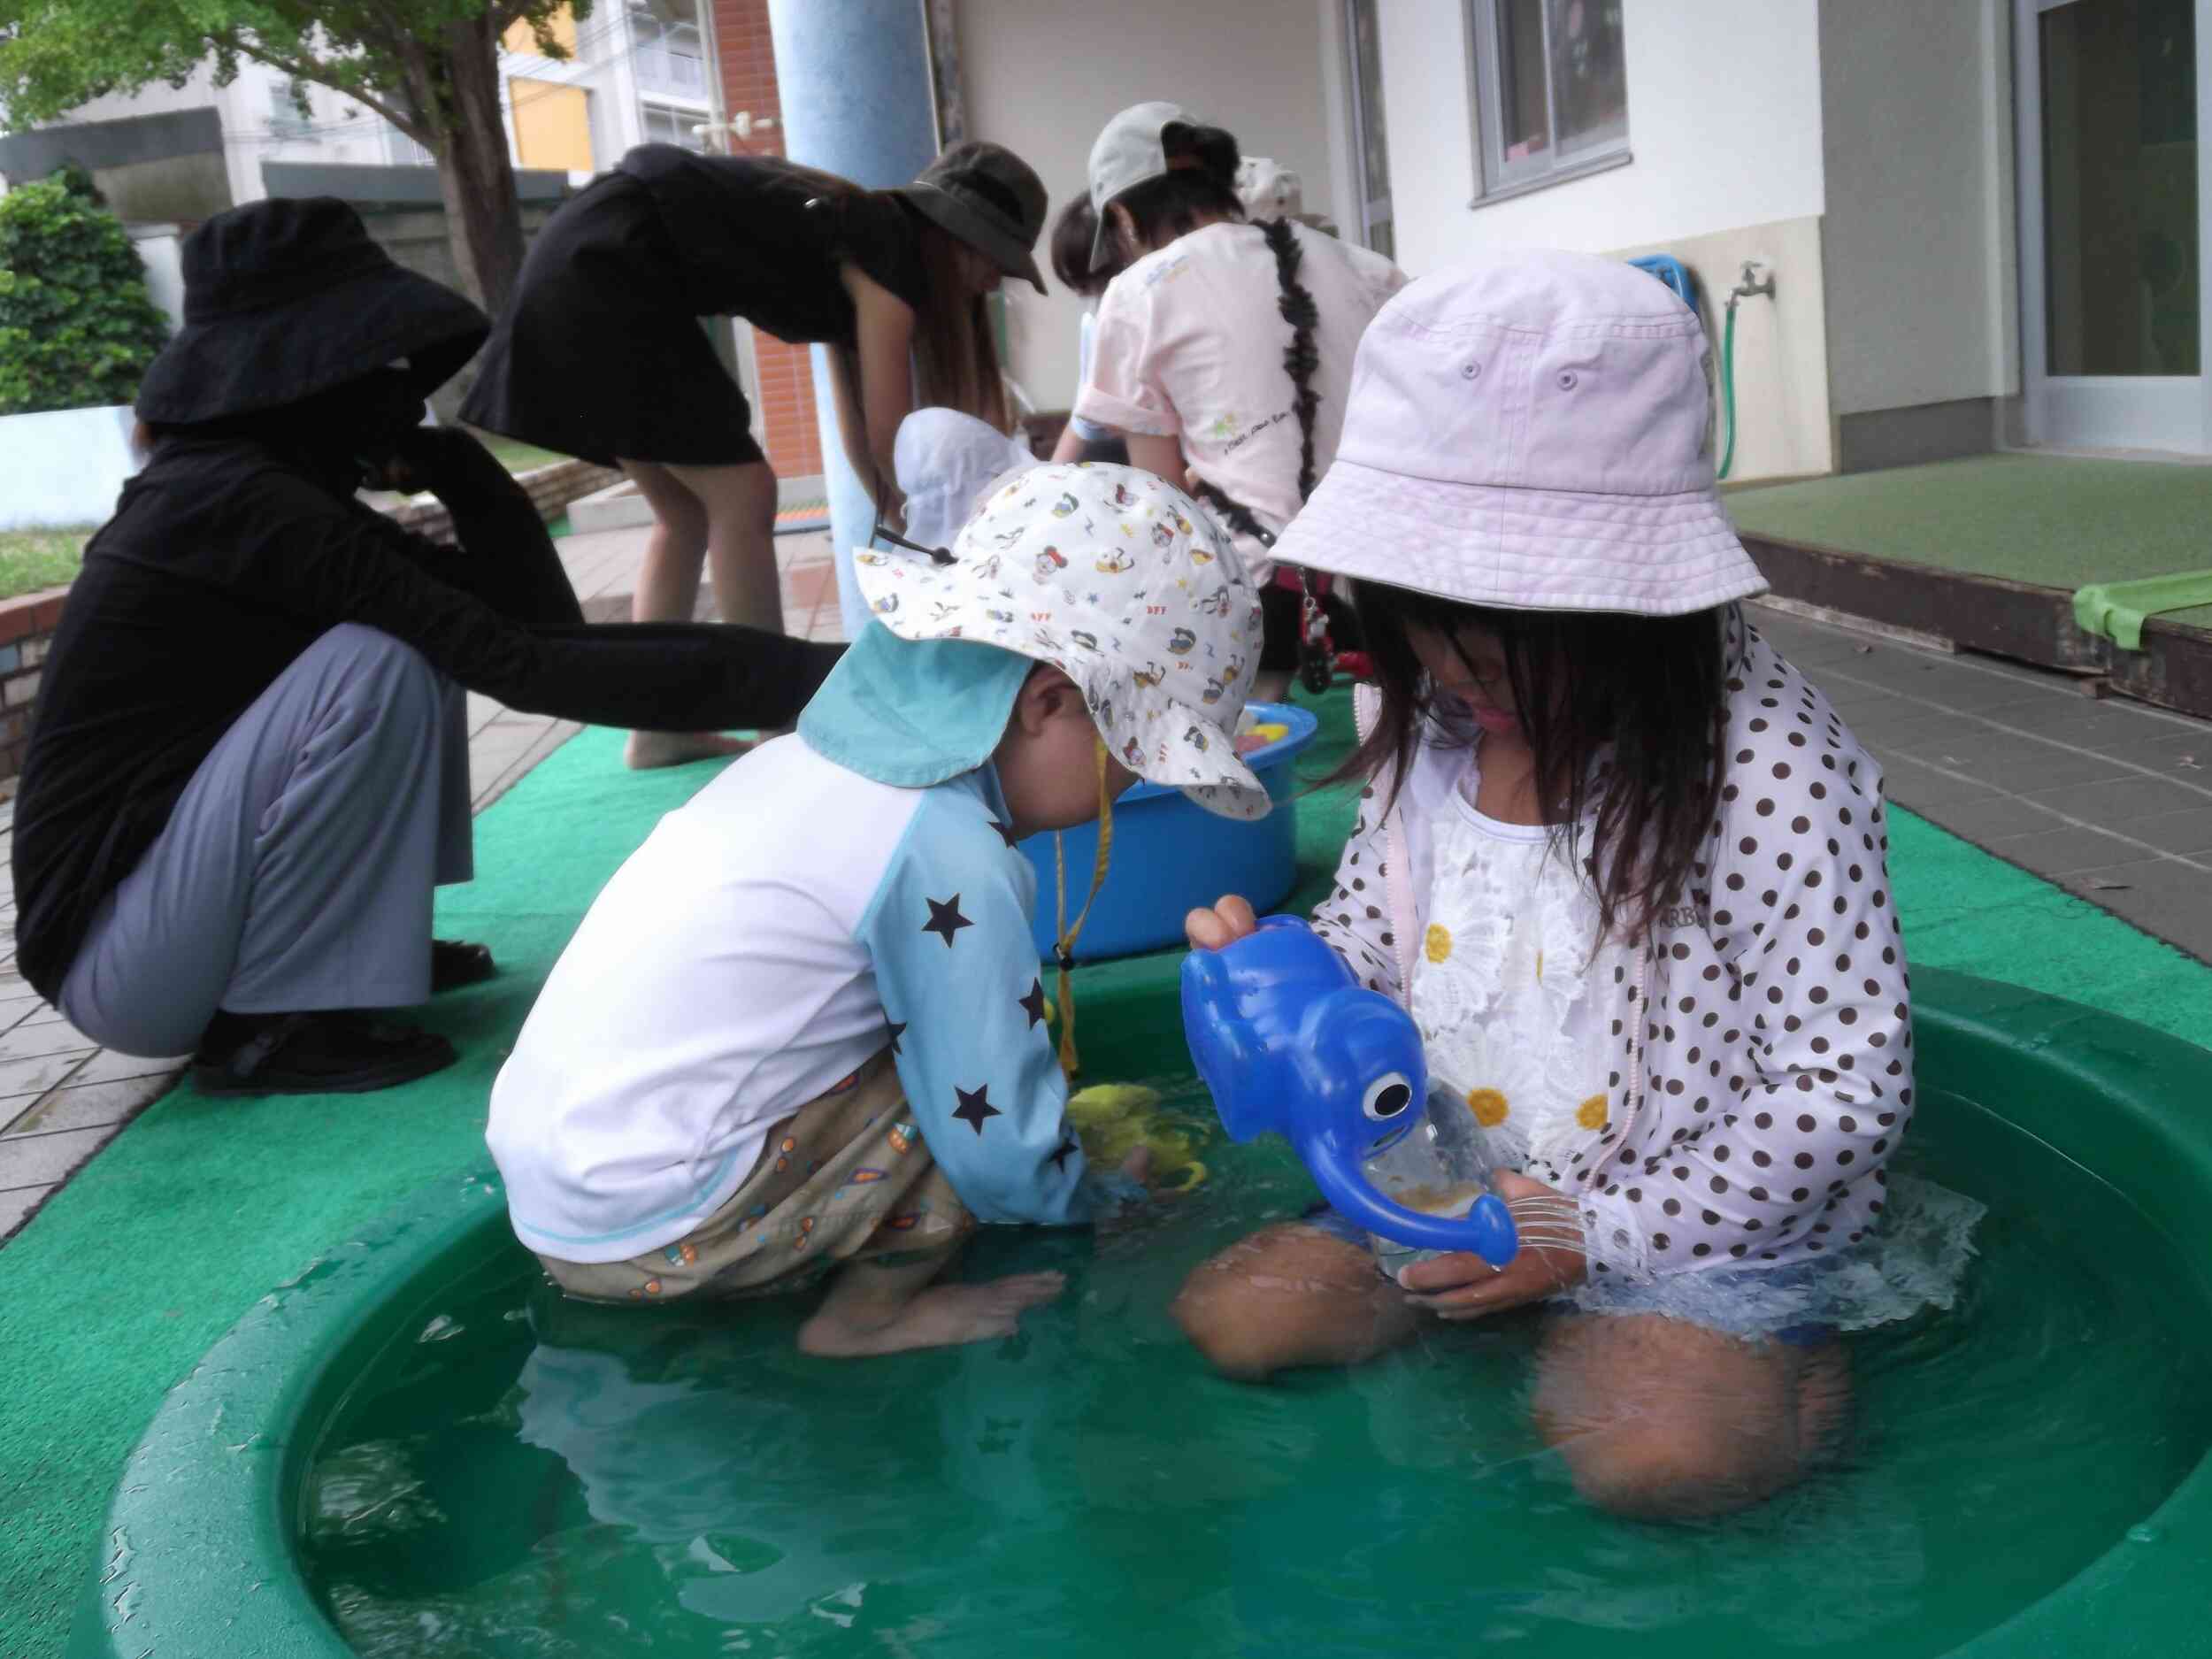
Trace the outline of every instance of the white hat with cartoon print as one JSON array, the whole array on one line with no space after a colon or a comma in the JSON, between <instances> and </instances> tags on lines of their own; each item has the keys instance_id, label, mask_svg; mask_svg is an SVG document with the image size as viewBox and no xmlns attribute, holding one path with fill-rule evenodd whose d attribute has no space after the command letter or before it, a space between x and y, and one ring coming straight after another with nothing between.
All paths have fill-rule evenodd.
<instances>
[{"instance_id":1,"label":"white hat with cartoon print","mask_svg":"<svg viewBox=\"0 0 2212 1659\"><path fill-rule=\"evenodd\" d=\"M905 640L967 639L1057 665L1080 687L1109 752L1148 781L1174 787L1219 816L1256 819L1269 810L1267 790L1238 757L1233 733L1256 673L1263 626L1260 602L1229 541L1190 498L1150 472L1122 465L1046 465L1021 472L980 505L954 541L952 564L864 549L855 553L856 575L874 618Z\"/></svg>"}]
</instances>

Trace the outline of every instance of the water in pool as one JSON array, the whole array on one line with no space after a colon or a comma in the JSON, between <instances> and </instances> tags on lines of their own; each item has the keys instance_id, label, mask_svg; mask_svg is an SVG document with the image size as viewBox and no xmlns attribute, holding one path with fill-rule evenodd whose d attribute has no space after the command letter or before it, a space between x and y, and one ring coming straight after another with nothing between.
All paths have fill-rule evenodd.
<instances>
[{"instance_id":1,"label":"water in pool","mask_svg":"<svg viewBox=\"0 0 2212 1659\"><path fill-rule=\"evenodd\" d=\"M1295 1212L1310 1188L1279 1146L1210 1148L1212 1179L1195 1196L1114 1235L989 1233L970 1253L973 1276L1056 1264L1071 1274L1068 1295L996 1344L856 1363L808 1360L792 1348L802 1303L613 1310L560 1302L517 1249L492 1256L367 1374L317 1455L302 1501L303 1553L336 1624L365 1655L618 1659L633 1654L1002 1656L1444 1655L1486 1642L1650 1659L1756 1647L1900 1658L1942 1653L2055 1588L2108 1548L2160 1548L2145 1519L2212 1443L2204 1290L2162 1273L2158 1239L2123 1198L2026 1136L1939 1092L1927 1100L1905 1164L1990 1204L1959 1305L1853 1340L1858 1424L1845 1465L1743 1517L1696 1528L1617 1522L1582 1506L1526 1421L1532 1322L1443 1329L1365 1369L1251 1388L1214 1379L1184 1346L1164 1308L1190 1265L1262 1221ZM1198 1122L1209 1110L1186 1084L1179 1101Z\"/></svg>"}]
</instances>

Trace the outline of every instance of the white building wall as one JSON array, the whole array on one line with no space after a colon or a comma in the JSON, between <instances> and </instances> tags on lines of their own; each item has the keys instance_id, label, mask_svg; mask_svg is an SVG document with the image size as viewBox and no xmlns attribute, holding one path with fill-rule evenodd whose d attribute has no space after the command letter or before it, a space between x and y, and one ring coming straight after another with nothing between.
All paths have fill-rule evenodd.
<instances>
[{"instance_id":1,"label":"white building wall","mask_svg":"<svg viewBox=\"0 0 2212 1659\"><path fill-rule=\"evenodd\" d=\"M1737 350L1740 429L1733 477L1742 479L1826 472L1833 465L1821 250L1824 193L1818 8L1815 0L1623 0L1630 160L1626 165L1482 202L1477 73L1465 0L1382 0L1379 21L1398 259L1415 276L1497 247L1548 246L1621 256L1671 251L1690 267L1709 297L1717 336L1724 299L1746 259L1759 259L1778 277L1778 298L1747 302L1738 315Z\"/></svg>"},{"instance_id":2,"label":"white building wall","mask_svg":"<svg viewBox=\"0 0 2212 1659\"><path fill-rule=\"evenodd\" d=\"M1819 8L1814 0L1623 0L1630 161L1623 166L1483 202L1476 97L1485 81L1473 65L1465 0L1384 0L1379 23L1399 261L1417 276L1488 249L1545 245L1624 257L1669 251L1688 265L1709 299L1717 359L1725 299L1747 259L1759 259L1778 279L1778 297L1747 301L1738 313L1736 480L1821 473L1833 467L1820 219L1824 205Z\"/></svg>"},{"instance_id":3,"label":"white building wall","mask_svg":"<svg viewBox=\"0 0 2212 1659\"><path fill-rule=\"evenodd\" d=\"M1197 118L1232 131L1248 153L1270 156L1302 174L1310 208L1345 220L1350 204L1333 201L1333 108L1323 73L1322 10L1315 0L1127 0L1102 9L1093 0L963 0L956 12L970 136L1005 144L1035 167L1048 186L1053 212L1085 188L1089 147L1106 120L1118 110L1150 98L1177 102ZM1048 298L1010 282L1007 294L1010 371L1040 408L1066 408L1076 390L1079 302L1054 283Z\"/></svg>"},{"instance_id":4,"label":"white building wall","mask_svg":"<svg viewBox=\"0 0 2212 1659\"><path fill-rule=\"evenodd\" d=\"M379 165L388 163L387 123L365 107L318 85L309 88L310 113L303 121L287 103L280 108L272 89L286 85L288 79L269 66L249 60L242 62L237 77L227 87L215 86L211 61L199 67L180 88L156 81L135 95L105 95L71 111L70 122L106 120L211 107L217 111L224 135L225 164L234 204L261 199L266 193L260 169L265 160Z\"/></svg>"},{"instance_id":5,"label":"white building wall","mask_svg":"<svg viewBox=\"0 0 2212 1659\"><path fill-rule=\"evenodd\" d=\"M1820 214L1824 203L1817 10L1814 0L1624 0L1624 33L1631 165L1480 206L1471 74L1464 0L1384 0L1379 23L1401 264L1416 275L1485 246L1532 245L1601 251Z\"/></svg>"}]
</instances>

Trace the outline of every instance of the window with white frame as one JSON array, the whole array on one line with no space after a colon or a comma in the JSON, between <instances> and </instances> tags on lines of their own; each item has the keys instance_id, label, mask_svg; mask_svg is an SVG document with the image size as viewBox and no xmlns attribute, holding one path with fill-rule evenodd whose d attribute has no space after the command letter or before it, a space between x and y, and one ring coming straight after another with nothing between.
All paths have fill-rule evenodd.
<instances>
[{"instance_id":1,"label":"window with white frame","mask_svg":"<svg viewBox=\"0 0 2212 1659\"><path fill-rule=\"evenodd\" d=\"M267 81L270 97L270 134L296 142L319 142L319 134L310 103L309 84L288 77L273 76Z\"/></svg>"},{"instance_id":2,"label":"window with white frame","mask_svg":"<svg viewBox=\"0 0 2212 1659\"><path fill-rule=\"evenodd\" d=\"M699 111L679 110L647 104L640 106L645 141L676 145L705 154L709 148L704 134L693 130L703 122Z\"/></svg>"},{"instance_id":3,"label":"window with white frame","mask_svg":"<svg viewBox=\"0 0 2212 1659\"><path fill-rule=\"evenodd\" d=\"M644 5L631 5L632 51L634 72L641 86L669 96L704 101L707 96L703 41L695 22L666 20Z\"/></svg>"},{"instance_id":4,"label":"window with white frame","mask_svg":"<svg viewBox=\"0 0 2212 1659\"><path fill-rule=\"evenodd\" d=\"M1343 0L1354 144L1356 150L1356 182L1360 221L1354 233L1362 244L1388 257L1394 257L1394 229L1392 211L1379 42L1379 0Z\"/></svg>"},{"instance_id":5,"label":"window with white frame","mask_svg":"<svg viewBox=\"0 0 2212 1659\"><path fill-rule=\"evenodd\" d=\"M1619 164L1629 159L1627 97L1623 39L1623 0L1466 0L1485 196L1512 193Z\"/></svg>"}]
</instances>

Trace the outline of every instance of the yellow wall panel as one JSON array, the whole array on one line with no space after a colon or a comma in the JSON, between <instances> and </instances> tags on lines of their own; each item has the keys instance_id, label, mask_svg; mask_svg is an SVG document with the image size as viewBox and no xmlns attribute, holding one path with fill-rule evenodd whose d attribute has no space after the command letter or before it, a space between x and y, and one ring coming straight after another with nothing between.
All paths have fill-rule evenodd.
<instances>
[{"instance_id":1,"label":"yellow wall panel","mask_svg":"<svg viewBox=\"0 0 2212 1659\"><path fill-rule=\"evenodd\" d=\"M514 119L516 162L523 167L588 172L594 170L587 90L581 88L524 77L512 77L509 83Z\"/></svg>"}]
</instances>

